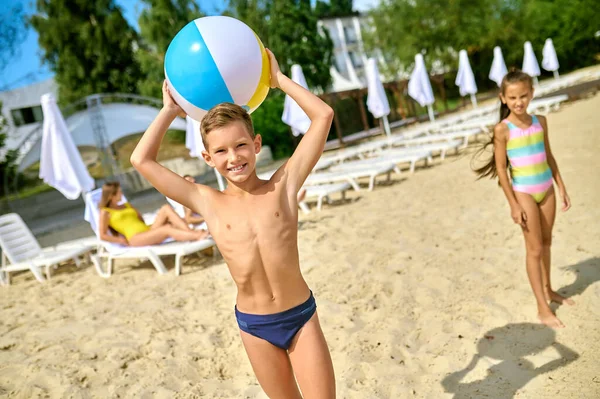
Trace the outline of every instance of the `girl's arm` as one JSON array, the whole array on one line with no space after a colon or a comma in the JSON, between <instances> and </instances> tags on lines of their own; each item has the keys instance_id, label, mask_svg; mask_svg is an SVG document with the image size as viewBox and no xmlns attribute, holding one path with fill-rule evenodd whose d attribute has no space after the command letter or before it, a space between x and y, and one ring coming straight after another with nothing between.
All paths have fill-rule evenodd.
<instances>
[{"instance_id":1,"label":"girl's arm","mask_svg":"<svg viewBox=\"0 0 600 399\"><path fill-rule=\"evenodd\" d=\"M507 159L507 144L509 131L507 125L500 123L494 127L494 154L497 172L500 184L511 208L511 217L515 223L525 227L526 221L526 215L523 209L518 202L513 190L508 176Z\"/></svg>"},{"instance_id":2,"label":"girl's arm","mask_svg":"<svg viewBox=\"0 0 600 399\"><path fill-rule=\"evenodd\" d=\"M204 195L208 187L192 183L158 163L157 158L160 145L167 130L176 117L184 113L170 95L165 81L163 85L163 106L158 115L141 138L131 156L130 160L135 169L151 183L162 194L199 213L205 214Z\"/></svg>"},{"instance_id":3,"label":"girl's arm","mask_svg":"<svg viewBox=\"0 0 600 399\"><path fill-rule=\"evenodd\" d=\"M106 210L101 210L99 220L99 235L101 240L105 241L124 245L128 245L128 241L123 236L119 235L120 236L115 236L109 233L109 222L110 216L109 212L105 211Z\"/></svg>"},{"instance_id":4,"label":"girl's arm","mask_svg":"<svg viewBox=\"0 0 600 399\"><path fill-rule=\"evenodd\" d=\"M558 187L561 200L563 205L562 210L567 211L571 206L570 198L569 198L556 161L551 151L549 140L547 120L545 116L537 116L544 130L544 138L546 155L548 164L552 172L553 177Z\"/></svg>"}]
</instances>

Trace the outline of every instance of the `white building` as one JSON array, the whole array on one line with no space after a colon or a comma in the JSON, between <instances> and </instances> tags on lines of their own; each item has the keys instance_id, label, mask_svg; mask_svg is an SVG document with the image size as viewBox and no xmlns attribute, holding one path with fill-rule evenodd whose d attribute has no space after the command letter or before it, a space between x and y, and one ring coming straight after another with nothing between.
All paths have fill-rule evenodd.
<instances>
[{"instance_id":1,"label":"white building","mask_svg":"<svg viewBox=\"0 0 600 399\"><path fill-rule=\"evenodd\" d=\"M351 16L347 17L322 19L318 25L322 29L326 29L333 42L334 50L333 64L330 69L333 81L332 86L330 91L335 92L357 89L366 87L365 69L369 55L365 49L363 38L363 34L368 28L368 22L367 18L360 16ZM381 65L384 61L379 51L375 51L375 55Z\"/></svg>"},{"instance_id":2,"label":"white building","mask_svg":"<svg viewBox=\"0 0 600 399\"><path fill-rule=\"evenodd\" d=\"M132 95L109 95L88 96L99 99L98 106L92 110L87 107L65 118L67 126L72 135L75 145L80 148L91 147L98 147L98 120L100 117L104 142L109 145L121 138L137 133L144 132L157 115L162 102L157 99L153 99ZM7 142L3 150L18 149L20 154L17 160L20 171L40 160L40 156L43 114L40 100L42 95L46 93L52 93L57 97L57 86L53 79L48 80L20 88L0 93L0 99L3 103L2 113L8 122ZM186 130L186 120L177 117L171 125L171 129ZM105 96L113 100L106 104L101 103ZM145 105L138 104L139 100L144 100ZM114 102L115 97L119 98L118 102Z\"/></svg>"},{"instance_id":3,"label":"white building","mask_svg":"<svg viewBox=\"0 0 600 399\"><path fill-rule=\"evenodd\" d=\"M2 115L8 121L7 138L4 149L0 150L1 151L18 148L21 143L30 133L38 128L43 119L43 117L40 101L41 96L46 93L53 93L56 97L58 88L53 79L49 79L44 81L8 91L0 92L0 102L2 102ZM0 159L3 159L4 154L2 152Z\"/></svg>"}]
</instances>

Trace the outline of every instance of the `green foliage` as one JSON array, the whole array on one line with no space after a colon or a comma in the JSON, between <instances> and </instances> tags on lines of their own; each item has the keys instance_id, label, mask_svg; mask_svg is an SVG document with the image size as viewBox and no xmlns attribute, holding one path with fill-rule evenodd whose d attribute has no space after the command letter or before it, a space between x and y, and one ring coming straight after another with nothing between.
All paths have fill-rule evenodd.
<instances>
[{"instance_id":1,"label":"green foliage","mask_svg":"<svg viewBox=\"0 0 600 399\"><path fill-rule=\"evenodd\" d=\"M293 63L301 65L309 87L322 90L330 85L331 79L329 71L333 55L333 44L330 38L320 34L317 23L318 18L309 0L230 0L226 15L240 19L253 29L267 47L273 51L277 58L283 73L290 74ZM263 144L270 146L275 160L291 155L295 147L295 141L288 126L281 121L285 96L280 90L272 90L263 103L252 115L255 131L263 136Z\"/></svg>"},{"instance_id":2,"label":"green foliage","mask_svg":"<svg viewBox=\"0 0 600 399\"><path fill-rule=\"evenodd\" d=\"M231 0L225 14L240 19L252 28L266 46L273 51L277 58L283 73L290 74L292 64L301 65L309 87L322 90L328 87L332 83L329 69L332 64L333 54L333 44L326 32L320 33L317 23L318 17L309 0Z\"/></svg>"},{"instance_id":3,"label":"green foliage","mask_svg":"<svg viewBox=\"0 0 600 399\"><path fill-rule=\"evenodd\" d=\"M133 56L133 47L137 38L135 32L128 24L124 18L119 7L111 0L84 1L80 0L37 0L37 14L30 17L30 23L39 33L39 45L43 52L43 59L55 74L55 79L59 86L59 99L62 104L67 104L87 95L95 93L118 92L135 92L137 82L140 77L139 67Z\"/></svg>"},{"instance_id":4,"label":"green foliage","mask_svg":"<svg viewBox=\"0 0 600 399\"><path fill-rule=\"evenodd\" d=\"M344 17L349 16L358 15L359 12L353 11L353 0L328 0L330 1L317 0L315 6L315 12L318 18L325 18Z\"/></svg>"},{"instance_id":5,"label":"green foliage","mask_svg":"<svg viewBox=\"0 0 600 399\"><path fill-rule=\"evenodd\" d=\"M5 152L3 150L7 138L6 129L7 124L6 120L2 115L2 102L0 102L0 154L5 153L0 158L0 196L4 196L8 193L4 192L6 184L10 185L12 180L16 177L16 160L18 156L18 150L9 150Z\"/></svg>"},{"instance_id":6,"label":"green foliage","mask_svg":"<svg viewBox=\"0 0 600 399\"><path fill-rule=\"evenodd\" d=\"M282 122L281 117L283 112L285 95L279 90L271 90L271 91L261 106L252 113L252 118L255 134L261 134L263 145L268 145L271 149L274 159L279 159L291 155L295 147L289 127Z\"/></svg>"},{"instance_id":7,"label":"green foliage","mask_svg":"<svg viewBox=\"0 0 600 399\"><path fill-rule=\"evenodd\" d=\"M271 6L272 0L229 0L229 4L223 15L234 17L246 23L258 36L265 44L268 34L268 17Z\"/></svg>"},{"instance_id":8,"label":"green foliage","mask_svg":"<svg viewBox=\"0 0 600 399\"><path fill-rule=\"evenodd\" d=\"M333 44L326 31L320 34L317 24L318 20L309 0L273 0L269 16L267 45L276 55L283 73L290 74L292 64L301 64L308 85L312 88L326 89L331 84L331 76L329 71L333 58Z\"/></svg>"},{"instance_id":9,"label":"green foliage","mask_svg":"<svg viewBox=\"0 0 600 399\"><path fill-rule=\"evenodd\" d=\"M562 70L571 70L592 64L600 52L600 41L593 36L597 28L596 18L600 13L600 2L593 0L480 0L476 2L469 0L383 0L379 6L370 13L375 30L365 35L366 47L381 49L387 62L388 72L395 74L411 69L416 52L424 52L429 69L434 61L441 62L442 67L457 70L457 54L460 49L467 49L476 79L481 88L492 87L493 83L487 78L493 57L493 46L501 46L507 67L521 67L525 40L531 41L540 62L544 39L552 37Z\"/></svg>"},{"instance_id":10,"label":"green foliage","mask_svg":"<svg viewBox=\"0 0 600 399\"><path fill-rule=\"evenodd\" d=\"M147 96L161 98L162 94L161 88L164 77L164 56L171 41L175 36L186 24L204 15L193 0L142 0L149 6L142 11L138 21L142 40L139 48L135 55L141 69L143 77L137 83L139 94Z\"/></svg>"}]
</instances>

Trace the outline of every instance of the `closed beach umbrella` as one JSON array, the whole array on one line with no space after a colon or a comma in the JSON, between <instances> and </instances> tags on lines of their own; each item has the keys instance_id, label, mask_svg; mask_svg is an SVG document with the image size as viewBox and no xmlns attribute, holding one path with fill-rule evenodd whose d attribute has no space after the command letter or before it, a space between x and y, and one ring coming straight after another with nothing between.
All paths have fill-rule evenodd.
<instances>
[{"instance_id":1,"label":"closed beach umbrella","mask_svg":"<svg viewBox=\"0 0 600 399\"><path fill-rule=\"evenodd\" d=\"M489 79L495 82L500 88L502 80L507 73L507 67L506 67L501 48L497 45L494 49L494 56L492 64L489 75Z\"/></svg>"},{"instance_id":2,"label":"closed beach umbrella","mask_svg":"<svg viewBox=\"0 0 600 399\"><path fill-rule=\"evenodd\" d=\"M431 85L422 54L417 54L415 57L415 65L408 84L408 94L422 106L427 106L429 117L432 122L435 119L431 105L435 101Z\"/></svg>"},{"instance_id":3,"label":"closed beach umbrella","mask_svg":"<svg viewBox=\"0 0 600 399\"><path fill-rule=\"evenodd\" d=\"M459 88L460 95L463 96L470 95L473 106L477 108L477 101L475 95L477 92L477 88L473 72L469 62L467 51L463 49L459 53L459 64L458 71L455 83Z\"/></svg>"},{"instance_id":4,"label":"closed beach umbrella","mask_svg":"<svg viewBox=\"0 0 600 399\"><path fill-rule=\"evenodd\" d=\"M43 113L43 127L41 147L40 166L39 177L47 184L53 187L63 194L67 199L76 200L81 194L94 190L95 182L89 173L73 140L70 132L52 94L48 93L41 96L41 105Z\"/></svg>"},{"instance_id":5,"label":"closed beach umbrella","mask_svg":"<svg viewBox=\"0 0 600 399\"><path fill-rule=\"evenodd\" d=\"M185 142L186 148L188 148L190 152L190 156L200 158L202 157L202 153L205 149L204 145L202 141L200 130L200 122L193 119L189 116L186 116L186 138ZM225 183L223 178L215 168L213 168L214 172L215 173L220 191L223 191L225 188Z\"/></svg>"},{"instance_id":6,"label":"closed beach umbrella","mask_svg":"<svg viewBox=\"0 0 600 399\"><path fill-rule=\"evenodd\" d=\"M524 57L523 62L522 71L530 75L534 80L534 84L537 85L538 81L536 76L540 76L540 70L539 65L531 44L528 40L524 45Z\"/></svg>"},{"instance_id":7,"label":"closed beach umbrella","mask_svg":"<svg viewBox=\"0 0 600 399\"><path fill-rule=\"evenodd\" d=\"M543 53L542 66L545 70L553 72L555 78L559 77L558 71L559 67L559 64L556 52L551 38L547 38L544 45L543 49Z\"/></svg>"},{"instance_id":8,"label":"closed beach umbrella","mask_svg":"<svg viewBox=\"0 0 600 399\"><path fill-rule=\"evenodd\" d=\"M293 135L297 137L301 134L305 134L311 124L311 122L309 118L299 105L287 94L284 101L284 108L282 116L282 121L291 127ZM291 76L293 81L304 88L308 90L308 86L301 67L299 64L293 64L291 70Z\"/></svg>"},{"instance_id":9,"label":"closed beach umbrella","mask_svg":"<svg viewBox=\"0 0 600 399\"><path fill-rule=\"evenodd\" d=\"M387 96L385 90L381 81L380 76L375 58L369 58L367 62L366 74L368 91L367 102L367 107L370 113L376 118L382 118L386 135L390 136L391 134L387 117L390 112L390 108Z\"/></svg>"}]
</instances>

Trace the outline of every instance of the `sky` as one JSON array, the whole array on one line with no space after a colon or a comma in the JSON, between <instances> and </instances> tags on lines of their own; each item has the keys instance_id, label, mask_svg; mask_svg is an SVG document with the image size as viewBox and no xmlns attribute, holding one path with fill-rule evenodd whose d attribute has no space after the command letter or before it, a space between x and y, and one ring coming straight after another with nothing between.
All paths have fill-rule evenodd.
<instances>
[{"instance_id":1,"label":"sky","mask_svg":"<svg viewBox=\"0 0 600 399\"><path fill-rule=\"evenodd\" d=\"M31 27L27 32L25 40L20 47L17 53L12 61L4 71L0 77L0 91L13 89L48 79L54 75L49 68L41 63L40 56L41 51L38 45L38 36L36 31ZM139 0L114 0L122 8L124 16L131 26L137 29L137 20L142 8L142 2ZM14 5L21 4L23 5L26 15L32 15L35 11L35 0L1 0L5 5L3 8L2 13L10 11ZM219 14L226 4L226 0L201 0L200 2L202 11L209 15L214 14ZM354 9L360 11L365 11L377 5L381 0L354 0Z\"/></svg>"}]
</instances>

